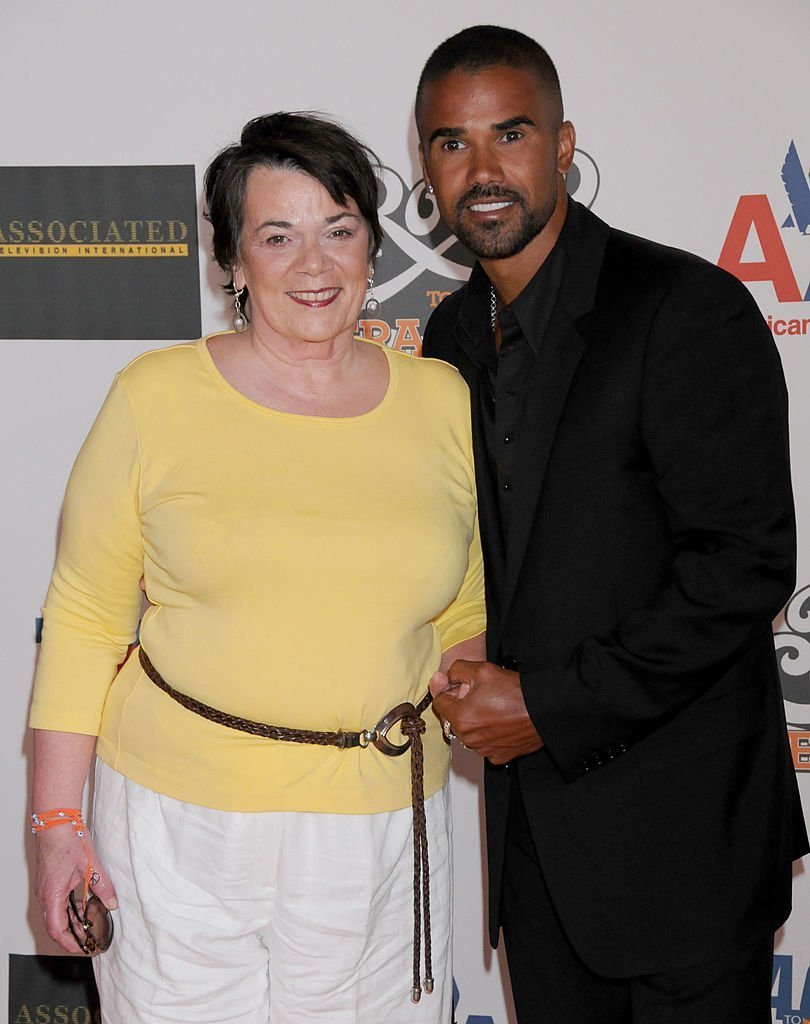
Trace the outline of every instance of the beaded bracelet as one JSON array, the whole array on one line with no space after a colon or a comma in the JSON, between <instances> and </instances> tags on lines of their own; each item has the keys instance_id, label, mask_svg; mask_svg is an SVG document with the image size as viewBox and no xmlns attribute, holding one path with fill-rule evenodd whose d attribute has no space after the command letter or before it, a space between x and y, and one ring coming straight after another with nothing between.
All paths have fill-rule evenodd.
<instances>
[{"instance_id":1,"label":"beaded bracelet","mask_svg":"<svg viewBox=\"0 0 810 1024\"><path fill-rule=\"evenodd\" d=\"M31 831L35 834L61 824L71 824L78 835L82 836L86 827L82 816L81 809L63 808L58 808L47 811L31 813L32 824Z\"/></svg>"},{"instance_id":2,"label":"beaded bracelet","mask_svg":"<svg viewBox=\"0 0 810 1024\"><path fill-rule=\"evenodd\" d=\"M86 837L88 830L80 809L68 808L57 808L46 811L31 813L31 833L37 834L63 824L70 824L82 843L87 857L87 869L85 877L83 906L87 903L87 899L91 884L98 882L99 878L92 865L89 848Z\"/></svg>"}]
</instances>

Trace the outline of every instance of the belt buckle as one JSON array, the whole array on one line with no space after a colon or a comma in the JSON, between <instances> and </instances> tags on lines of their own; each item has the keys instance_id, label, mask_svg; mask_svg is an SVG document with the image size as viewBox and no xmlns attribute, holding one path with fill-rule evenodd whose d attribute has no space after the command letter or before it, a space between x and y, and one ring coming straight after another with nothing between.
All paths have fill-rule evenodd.
<instances>
[{"instance_id":1,"label":"belt buckle","mask_svg":"<svg viewBox=\"0 0 810 1024\"><path fill-rule=\"evenodd\" d=\"M412 703L406 702L391 709L377 724L374 729L376 735L372 742L374 747L387 756L399 756L406 752L411 746L411 739L409 736L404 743L398 745L391 742L388 738L389 729L406 717L416 715L416 708Z\"/></svg>"}]
</instances>

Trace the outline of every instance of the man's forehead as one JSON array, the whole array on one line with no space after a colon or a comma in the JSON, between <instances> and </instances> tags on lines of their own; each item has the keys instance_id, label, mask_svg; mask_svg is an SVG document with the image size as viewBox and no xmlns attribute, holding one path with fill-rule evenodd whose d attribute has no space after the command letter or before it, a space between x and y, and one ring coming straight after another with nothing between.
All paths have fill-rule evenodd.
<instances>
[{"instance_id":1,"label":"man's forehead","mask_svg":"<svg viewBox=\"0 0 810 1024\"><path fill-rule=\"evenodd\" d=\"M456 69L424 85L417 114L420 130L434 131L436 127L462 128L469 123L497 125L510 119L529 116L528 111L537 111L547 106L547 92L533 70L501 65L493 66L473 71Z\"/></svg>"}]
</instances>

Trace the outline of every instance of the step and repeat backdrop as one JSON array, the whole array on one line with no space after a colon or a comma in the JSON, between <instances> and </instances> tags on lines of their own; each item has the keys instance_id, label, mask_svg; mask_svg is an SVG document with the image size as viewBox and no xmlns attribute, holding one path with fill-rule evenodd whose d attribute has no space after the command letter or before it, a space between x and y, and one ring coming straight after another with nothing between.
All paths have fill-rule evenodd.
<instances>
[{"instance_id":1,"label":"step and repeat backdrop","mask_svg":"<svg viewBox=\"0 0 810 1024\"><path fill-rule=\"evenodd\" d=\"M429 313L469 275L471 259L442 225L421 180L412 115L412 97L422 64L436 43L466 25L493 20L531 34L548 48L560 70L567 113L578 129L578 151L568 190L610 223L701 254L736 274L750 287L776 339L788 380L801 557L795 593L774 627L795 766L805 802L810 806L810 139L809 3L801 0L742 6L734 0L685 0L675 7L638 0L583 0L576 4L502 0L496 11L482 0L394 5L347 0L340 4L246 1L224 6L209 0L142 0L138 5L112 5L100 0L42 0L35 4L5 4L1 10L3 129L0 139L0 401L3 559L2 624L3 868L5 900L0 929L0 973L12 1024L86 1024L100 1019L85 960L61 956L45 935L31 889L30 746L25 727L42 603L55 552L61 500L70 465L116 371L147 348L198 337L229 326L229 304L210 256L210 230L201 215L201 174L214 152L235 139L248 118L274 110L319 110L337 117L374 148L384 166L379 206L386 237L374 287L382 310L359 324L363 334L418 357ZM455 1018L460 1024L507 1024L513 1020L504 963L484 940L480 763L462 750L452 765L456 867ZM777 941L772 998L773 1021L802 1024L810 1017L810 879L801 864L796 873L794 912Z\"/></svg>"}]
</instances>

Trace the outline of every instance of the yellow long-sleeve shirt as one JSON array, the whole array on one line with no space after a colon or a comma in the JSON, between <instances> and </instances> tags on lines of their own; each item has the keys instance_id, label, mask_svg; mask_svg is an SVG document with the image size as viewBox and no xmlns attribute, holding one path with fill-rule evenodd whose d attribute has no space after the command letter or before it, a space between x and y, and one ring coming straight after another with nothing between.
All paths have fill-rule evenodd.
<instances>
[{"instance_id":1,"label":"yellow long-sleeve shirt","mask_svg":"<svg viewBox=\"0 0 810 1024\"><path fill-rule=\"evenodd\" d=\"M389 386L381 403L368 414L340 419L283 413L263 407L235 391L218 372L204 340L143 354L118 375L72 470L65 501L59 554L45 605L43 639L30 720L32 727L99 735L97 753L107 763L144 786L185 801L231 810L307 810L370 814L410 803L409 756L388 757L371 748L343 750L259 739L209 722L176 704L145 677L135 656L117 670L137 629L142 596L137 582L143 574L150 603L141 625L141 642L161 674L175 688L232 714L277 725L322 730L371 728L393 705L420 699L443 650L484 630L483 571L477 524L467 388L453 367L386 350ZM434 715L426 713L425 793L435 793L447 776L448 752Z\"/></svg>"}]
</instances>

